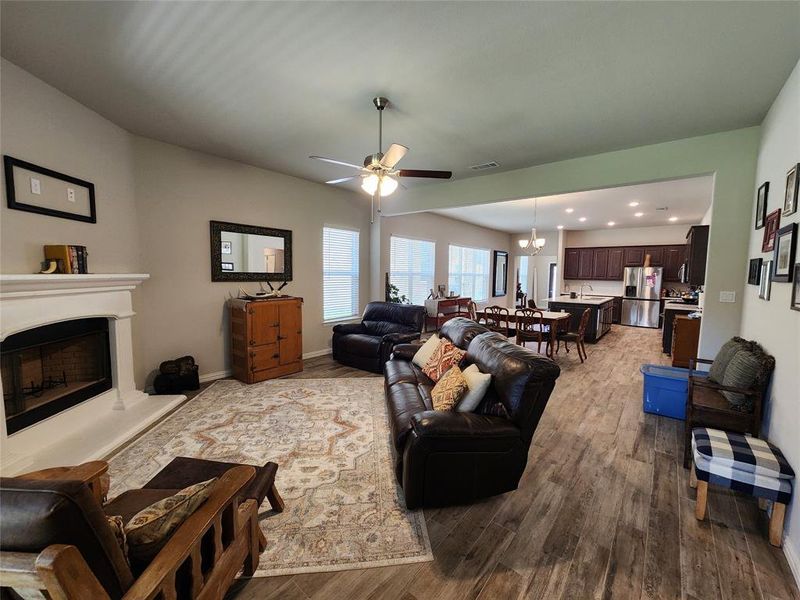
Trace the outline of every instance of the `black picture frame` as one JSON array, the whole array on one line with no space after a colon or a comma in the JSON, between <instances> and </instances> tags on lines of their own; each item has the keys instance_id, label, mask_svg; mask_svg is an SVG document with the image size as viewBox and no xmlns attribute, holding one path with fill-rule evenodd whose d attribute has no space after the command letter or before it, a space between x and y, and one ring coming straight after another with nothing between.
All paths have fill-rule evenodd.
<instances>
[{"instance_id":1,"label":"black picture frame","mask_svg":"<svg viewBox=\"0 0 800 600\"><path fill-rule=\"evenodd\" d=\"M782 215L785 217L795 213L798 207L798 192L800 189L800 163L796 163L787 173L785 195Z\"/></svg>"},{"instance_id":2,"label":"black picture frame","mask_svg":"<svg viewBox=\"0 0 800 600\"><path fill-rule=\"evenodd\" d=\"M769 187L769 182L764 182L758 189L756 206L755 225L754 229L757 230L764 227L767 211L767 203Z\"/></svg>"},{"instance_id":3,"label":"black picture frame","mask_svg":"<svg viewBox=\"0 0 800 600\"><path fill-rule=\"evenodd\" d=\"M95 187L93 183L31 163L4 154L3 158L6 183L7 201L8 208L32 213L90 223L97 223L95 192ZM89 215L74 213L25 203L17 200L16 187L14 179L14 166L22 169L60 180L73 185L88 189Z\"/></svg>"},{"instance_id":4,"label":"black picture frame","mask_svg":"<svg viewBox=\"0 0 800 600\"><path fill-rule=\"evenodd\" d=\"M283 229L219 221L210 221L211 280L215 282L292 281L293 276L292 261L292 231ZM279 237L283 238L284 246L284 271L280 273L256 272L234 272L222 270L221 236L223 231L235 233Z\"/></svg>"},{"instance_id":5,"label":"black picture frame","mask_svg":"<svg viewBox=\"0 0 800 600\"><path fill-rule=\"evenodd\" d=\"M753 285L760 285L761 268L763 260L762 258L757 258L749 260L748 280L748 284Z\"/></svg>"},{"instance_id":6,"label":"black picture frame","mask_svg":"<svg viewBox=\"0 0 800 600\"><path fill-rule=\"evenodd\" d=\"M777 282L791 282L793 278L796 250L796 243L797 223L792 223L779 229L775 236L773 263L773 272L772 281ZM785 273L783 265L787 265Z\"/></svg>"},{"instance_id":7,"label":"black picture frame","mask_svg":"<svg viewBox=\"0 0 800 600\"><path fill-rule=\"evenodd\" d=\"M794 279L793 283L790 307L791 309L796 311L800 311L800 263L796 263L794 266Z\"/></svg>"},{"instance_id":8,"label":"black picture frame","mask_svg":"<svg viewBox=\"0 0 800 600\"><path fill-rule=\"evenodd\" d=\"M508 251L493 250L493 257L492 280L492 297L507 296L508 265ZM497 278L500 274L500 279Z\"/></svg>"}]
</instances>

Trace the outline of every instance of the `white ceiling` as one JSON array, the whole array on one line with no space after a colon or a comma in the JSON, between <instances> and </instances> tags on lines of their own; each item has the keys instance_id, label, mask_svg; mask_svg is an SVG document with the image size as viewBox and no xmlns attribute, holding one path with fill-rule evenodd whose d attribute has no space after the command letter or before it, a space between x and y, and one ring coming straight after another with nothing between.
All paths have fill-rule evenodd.
<instances>
[{"instance_id":1,"label":"white ceiling","mask_svg":"<svg viewBox=\"0 0 800 600\"><path fill-rule=\"evenodd\" d=\"M559 224L567 230L588 230L610 227L606 224L613 220L616 228L695 224L699 223L711 204L714 179L710 176L699 177L563 194L536 198L536 226L540 231L555 230ZM510 233L528 232L534 224L534 202L533 198L503 202L431 211L449 217ZM632 202L638 202L637 207L628 206ZM638 212L644 213L640 218L634 215ZM670 221L669 217L677 217L676 221ZM657 208L669 208L665 212ZM581 216L587 219L581 223ZM565 212L571 208L573 212Z\"/></svg>"},{"instance_id":2,"label":"white ceiling","mask_svg":"<svg viewBox=\"0 0 800 600\"><path fill-rule=\"evenodd\" d=\"M2 55L133 133L317 181L348 175L348 170L308 159L313 153L358 163L377 148L377 115L370 98L383 93L396 105L386 112L384 139L411 147L401 167L454 170L457 179L473 175L468 166L496 159L504 170L760 123L800 55L800 2L140 2L2 1Z\"/></svg>"}]
</instances>

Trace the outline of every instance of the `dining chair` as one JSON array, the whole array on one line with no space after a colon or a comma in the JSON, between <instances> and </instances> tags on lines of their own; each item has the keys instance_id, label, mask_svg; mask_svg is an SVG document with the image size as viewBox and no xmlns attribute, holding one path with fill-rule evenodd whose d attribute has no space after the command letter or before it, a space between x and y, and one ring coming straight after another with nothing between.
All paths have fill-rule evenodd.
<instances>
[{"instance_id":1,"label":"dining chair","mask_svg":"<svg viewBox=\"0 0 800 600\"><path fill-rule=\"evenodd\" d=\"M485 320L484 325L489 329L505 335L507 337L512 337L516 334L516 330L511 327L509 309L499 306L489 306L484 310Z\"/></svg>"},{"instance_id":2,"label":"dining chair","mask_svg":"<svg viewBox=\"0 0 800 600\"><path fill-rule=\"evenodd\" d=\"M574 342L576 347L582 364L587 357L585 350L584 341L586 331L591 314L591 309L587 308L582 313L577 332L559 332L556 337L557 341L556 354L562 341L568 354L569 352L568 342Z\"/></svg>"},{"instance_id":3,"label":"dining chair","mask_svg":"<svg viewBox=\"0 0 800 600\"><path fill-rule=\"evenodd\" d=\"M521 346L525 347L525 342L537 342L537 352L541 353L541 343L546 343L546 351L549 343L549 326L543 324L543 311L527 308L515 310L516 330L516 343Z\"/></svg>"}]
</instances>

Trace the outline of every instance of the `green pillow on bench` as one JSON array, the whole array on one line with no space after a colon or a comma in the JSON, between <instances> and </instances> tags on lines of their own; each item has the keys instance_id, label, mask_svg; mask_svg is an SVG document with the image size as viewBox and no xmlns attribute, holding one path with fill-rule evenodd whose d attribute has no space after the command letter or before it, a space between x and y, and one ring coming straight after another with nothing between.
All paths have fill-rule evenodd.
<instances>
[{"instance_id":1,"label":"green pillow on bench","mask_svg":"<svg viewBox=\"0 0 800 600\"><path fill-rule=\"evenodd\" d=\"M743 338L737 337L733 337L721 347L709 369L708 379L713 382L719 384L723 384L724 375L729 364L735 354L745 347L746 342Z\"/></svg>"}]
</instances>

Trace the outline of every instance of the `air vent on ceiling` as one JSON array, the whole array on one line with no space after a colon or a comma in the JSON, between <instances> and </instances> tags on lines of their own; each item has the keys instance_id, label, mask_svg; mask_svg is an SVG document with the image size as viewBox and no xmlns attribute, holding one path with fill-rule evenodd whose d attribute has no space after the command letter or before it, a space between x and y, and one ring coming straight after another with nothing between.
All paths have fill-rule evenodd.
<instances>
[{"instance_id":1,"label":"air vent on ceiling","mask_svg":"<svg viewBox=\"0 0 800 600\"><path fill-rule=\"evenodd\" d=\"M468 167L472 170L480 171L490 169L496 168L500 166L496 161L491 161L486 163L475 165Z\"/></svg>"},{"instance_id":2,"label":"air vent on ceiling","mask_svg":"<svg viewBox=\"0 0 800 600\"><path fill-rule=\"evenodd\" d=\"M656 207L655 211L668 211L669 209L669 207L665 207L667 206L663 207Z\"/></svg>"}]
</instances>

